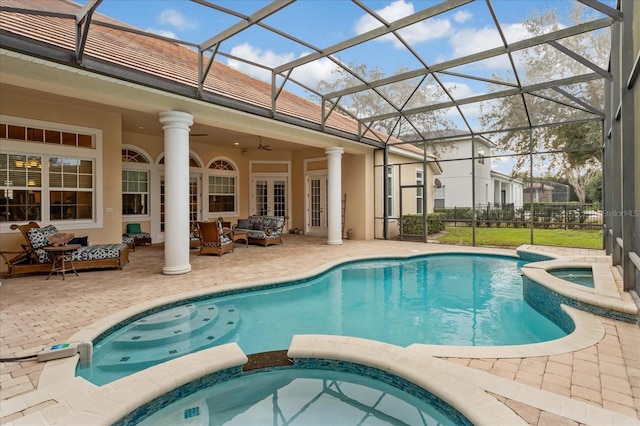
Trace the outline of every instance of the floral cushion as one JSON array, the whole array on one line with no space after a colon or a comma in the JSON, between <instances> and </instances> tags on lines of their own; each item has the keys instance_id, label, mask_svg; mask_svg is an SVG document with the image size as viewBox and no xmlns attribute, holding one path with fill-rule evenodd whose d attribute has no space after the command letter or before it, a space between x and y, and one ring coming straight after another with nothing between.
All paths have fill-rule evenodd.
<instances>
[{"instance_id":1,"label":"floral cushion","mask_svg":"<svg viewBox=\"0 0 640 426\"><path fill-rule=\"evenodd\" d=\"M210 242L202 243L203 248L204 247L220 247L225 246L232 243L233 241L229 236L225 234L221 234L220 237L220 242Z\"/></svg>"},{"instance_id":2,"label":"floral cushion","mask_svg":"<svg viewBox=\"0 0 640 426\"><path fill-rule=\"evenodd\" d=\"M74 261L93 260L108 259L120 257L120 253L128 246L125 244L97 244L99 245L88 246L84 246L73 252L72 260Z\"/></svg>"},{"instance_id":3,"label":"floral cushion","mask_svg":"<svg viewBox=\"0 0 640 426\"><path fill-rule=\"evenodd\" d=\"M87 246L83 246L72 253L72 261L94 260L118 258L123 250L128 246L125 244L97 244L99 245ZM38 263L47 263L51 262L48 252L41 248L35 250Z\"/></svg>"},{"instance_id":4,"label":"floral cushion","mask_svg":"<svg viewBox=\"0 0 640 426\"><path fill-rule=\"evenodd\" d=\"M135 239L150 239L152 234L144 232L140 232L138 233L131 233L123 234L132 237Z\"/></svg>"},{"instance_id":5,"label":"floral cushion","mask_svg":"<svg viewBox=\"0 0 640 426\"><path fill-rule=\"evenodd\" d=\"M59 233L56 227L52 225L48 225L42 228L33 228L29 230L27 234L30 243L34 250L36 250L49 245L49 237Z\"/></svg>"}]
</instances>

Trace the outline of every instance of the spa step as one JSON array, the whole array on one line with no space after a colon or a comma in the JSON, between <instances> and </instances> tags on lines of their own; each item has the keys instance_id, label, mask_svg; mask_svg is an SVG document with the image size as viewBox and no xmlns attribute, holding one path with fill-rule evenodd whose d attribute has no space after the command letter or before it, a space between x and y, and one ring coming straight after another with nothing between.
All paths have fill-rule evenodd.
<instances>
[{"instance_id":1,"label":"spa step","mask_svg":"<svg viewBox=\"0 0 640 426\"><path fill-rule=\"evenodd\" d=\"M240 319L239 311L232 305L217 308L218 315L216 321L207 321L205 327L199 327L198 333L190 334L190 338L177 341L165 338L164 343L149 345L149 340L145 346L131 348L131 347L122 348L113 346L101 348L101 352L105 349L107 354L103 360L94 360L99 369L111 371L119 371L131 369L142 369L200 350L213 346L224 341L238 326Z\"/></svg>"},{"instance_id":2,"label":"spa step","mask_svg":"<svg viewBox=\"0 0 640 426\"><path fill-rule=\"evenodd\" d=\"M140 320L133 324L131 329L113 341L113 347L120 349L153 347L189 339L193 336L204 332L218 321L220 313L217 306L211 303L202 306L188 305L167 310Z\"/></svg>"}]
</instances>

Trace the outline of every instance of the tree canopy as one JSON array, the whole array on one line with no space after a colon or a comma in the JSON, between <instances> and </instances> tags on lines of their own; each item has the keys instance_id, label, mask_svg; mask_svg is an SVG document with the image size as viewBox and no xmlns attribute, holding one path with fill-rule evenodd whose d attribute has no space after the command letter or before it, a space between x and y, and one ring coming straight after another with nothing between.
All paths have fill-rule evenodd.
<instances>
[{"instance_id":1,"label":"tree canopy","mask_svg":"<svg viewBox=\"0 0 640 426\"><path fill-rule=\"evenodd\" d=\"M337 105L337 110L346 115L359 119L386 113L399 111L404 107L410 105L427 105L442 96L442 92L438 91L438 85L433 82L431 77L427 76L404 80L368 90L362 91L328 101ZM408 117L392 118L377 121L371 124L372 129L377 130L389 136L408 142L414 142L442 128L454 128L453 123L446 118L443 111L431 111L412 115ZM318 93L329 93L368 82L380 80L387 77L379 67L370 67L365 64L356 65L351 63L347 68L353 72L340 68L334 69L332 80L322 80L317 87ZM401 67L393 74L399 74L405 72L406 68Z\"/></svg>"},{"instance_id":2,"label":"tree canopy","mask_svg":"<svg viewBox=\"0 0 640 426\"><path fill-rule=\"evenodd\" d=\"M501 98L481 105L481 122L484 128L495 130L505 129L494 140L499 151L524 154L531 152L537 154L533 167L564 177L574 189L580 201L585 202L587 184L601 168L600 155L602 135L602 123L597 114L604 106L604 88L602 79L598 79L540 91L532 95L518 95ZM584 75L594 71L562 50L568 49L593 64L598 65L606 63L610 38L609 32L601 30L526 49L519 56L519 63L522 67L521 77L525 83L555 81L570 75ZM534 15L525 21L526 28L534 36L563 28L557 17L561 14L550 11L540 15ZM569 15L574 23L583 22L589 14L588 9L578 3ZM537 125L543 122L562 123L557 125L537 128L531 132L508 130L529 125ZM527 165L528 156L517 156L513 172L521 171Z\"/></svg>"}]
</instances>

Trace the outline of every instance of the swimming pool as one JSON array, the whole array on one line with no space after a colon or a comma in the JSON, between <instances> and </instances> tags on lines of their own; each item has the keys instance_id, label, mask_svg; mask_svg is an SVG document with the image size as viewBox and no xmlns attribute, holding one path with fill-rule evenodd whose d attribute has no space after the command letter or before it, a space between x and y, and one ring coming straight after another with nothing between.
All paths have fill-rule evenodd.
<instances>
[{"instance_id":1,"label":"swimming pool","mask_svg":"<svg viewBox=\"0 0 640 426\"><path fill-rule=\"evenodd\" d=\"M515 345L548 341L565 336L567 332L529 306L522 298L522 282L519 269L524 263L516 258L488 255L452 254L437 254L404 259L381 259L350 262L309 279L257 289L245 289L182 302L135 317L127 324L121 324L94 341L94 359L90 368L78 368L77 374L98 385L104 384L149 366L198 350L224 343L237 342L244 352L249 354L286 348L295 334L327 334L360 337L403 346L418 343L477 346Z\"/></svg>"}]
</instances>

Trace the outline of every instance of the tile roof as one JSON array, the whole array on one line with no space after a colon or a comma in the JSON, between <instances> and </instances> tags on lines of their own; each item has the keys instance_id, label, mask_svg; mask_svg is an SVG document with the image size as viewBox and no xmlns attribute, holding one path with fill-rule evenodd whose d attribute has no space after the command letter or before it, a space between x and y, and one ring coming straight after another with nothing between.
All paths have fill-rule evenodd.
<instances>
[{"instance_id":1,"label":"tile roof","mask_svg":"<svg viewBox=\"0 0 640 426\"><path fill-rule=\"evenodd\" d=\"M133 27L95 12L92 19L84 53L85 57L99 60L196 89L198 78L198 53L187 46L150 36L97 24L102 22L127 28ZM8 9L0 12L0 30L63 49L73 54L75 47L75 15L83 6L68 0L0 0L0 6ZM204 91L209 93L270 111L271 107L271 85L215 60L203 85ZM318 125L321 121L320 105L286 91L282 91L276 102L277 113ZM327 127L353 135L358 135L358 121L334 111L325 123ZM387 135L369 129L364 136L373 141L386 141ZM49 12L55 15L32 13L30 11Z\"/></svg>"}]
</instances>

